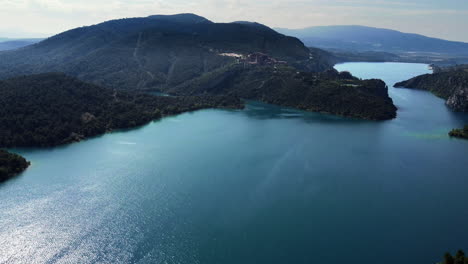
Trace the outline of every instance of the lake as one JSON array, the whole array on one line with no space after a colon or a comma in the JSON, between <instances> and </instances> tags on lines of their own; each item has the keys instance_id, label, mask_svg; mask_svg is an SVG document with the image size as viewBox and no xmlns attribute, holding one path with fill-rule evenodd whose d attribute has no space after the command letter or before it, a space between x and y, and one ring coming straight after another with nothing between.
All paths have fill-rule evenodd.
<instances>
[{"instance_id":1,"label":"lake","mask_svg":"<svg viewBox=\"0 0 468 264\"><path fill-rule=\"evenodd\" d=\"M0 263L269 263L316 263L387 264L394 263L431 264L441 260L444 253L462 248L468 251L468 141L448 138L447 132L468 122L468 114L452 113L440 98L423 91L389 88L390 95L399 109L397 119L382 122L362 121L250 102L245 110L204 110L161 119L138 129L116 132L74 144L50 149L14 149L32 162L32 166L20 176L0 186ZM395 63L348 63L335 66L340 70L347 70L361 78L381 78L391 87L394 83L429 71L427 65Z\"/></svg>"}]
</instances>

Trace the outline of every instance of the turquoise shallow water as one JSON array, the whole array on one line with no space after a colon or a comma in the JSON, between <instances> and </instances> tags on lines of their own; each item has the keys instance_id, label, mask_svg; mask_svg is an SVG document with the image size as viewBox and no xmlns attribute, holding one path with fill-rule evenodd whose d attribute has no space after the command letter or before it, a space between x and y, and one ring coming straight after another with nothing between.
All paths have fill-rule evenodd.
<instances>
[{"instance_id":1,"label":"turquoise shallow water","mask_svg":"<svg viewBox=\"0 0 468 264\"><path fill-rule=\"evenodd\" d=\"M446 250L468 249L468 141L448 138L447 131L468 122L468 115L453 113L445 107L444 101L427 92L390 88L390 94L399 109L397 119L383 122L362 121L299 111L252 102L242 111L204 110L163 119L138 129L117 132L67 146L42 150L15 150L33 162L31 168L19 177L0 186L0 263L330 263L413 263L436 263ZM340 70L348 70L360 78L381 78L391 86L396 82L428 71L427 65L386 63L349 63L336 66Z\"/></svg>"}]
</instances>

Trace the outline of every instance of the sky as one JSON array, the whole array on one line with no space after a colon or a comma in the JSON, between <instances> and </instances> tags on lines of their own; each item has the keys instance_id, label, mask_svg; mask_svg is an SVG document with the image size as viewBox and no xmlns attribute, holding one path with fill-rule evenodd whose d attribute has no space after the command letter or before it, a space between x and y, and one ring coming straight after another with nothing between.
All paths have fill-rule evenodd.
<instances>
[{"instance_id":1,"label":"sky","mask_svg":"<svg viewBox=\"0 0 468 264\"><path fill-rule=\"evenodd\" d=\"M312 0L157 0L0 0L0 37L47 37L77 27L95 24L112 19L131 17L140 17L157 14L194 13L205 17L215 22L254 21L273 27L294 28L302 28L311 26L334 25L361 25L393 29L410 33L417 33L433 37L468 42L468 0Z\"/></svg>"}]
</instances>

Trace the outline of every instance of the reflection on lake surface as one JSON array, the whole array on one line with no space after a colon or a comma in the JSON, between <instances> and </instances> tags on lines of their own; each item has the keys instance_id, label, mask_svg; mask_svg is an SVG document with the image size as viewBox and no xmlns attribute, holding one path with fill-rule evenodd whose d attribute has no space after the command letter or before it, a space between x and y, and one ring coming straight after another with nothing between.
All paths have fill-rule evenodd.
<instances>
[{"instance_id":1,"label":"reflection on lake surface","mask_svg":"<svg viewBox=\"0 0 468 264\"><path fill-rule=\"evenodd\" d=\"M447 132L468 122L467 115L449 111L442 100L427 92L390 88L390 94L399 109L397 119L383 122L363 121L300 111L252 102L243 111L204 110L163 119L138 129L117 132L63 147L38 150L15 150L33 162L32 166L21 176L0 186L0 263L274 263L436 263L448 249L453 251L468 244L468 192L468 142L449 138ZM349 63L336 66L341 70L348 70L358 77L384 79L388 85L428 71L427 65L386 63Z\"/></svg>"}]
</instances>

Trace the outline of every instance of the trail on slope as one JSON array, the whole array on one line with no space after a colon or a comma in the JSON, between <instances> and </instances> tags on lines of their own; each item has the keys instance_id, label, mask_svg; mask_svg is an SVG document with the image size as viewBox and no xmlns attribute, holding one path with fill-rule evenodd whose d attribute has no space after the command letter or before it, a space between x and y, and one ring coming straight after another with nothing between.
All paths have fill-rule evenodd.
<instances>
[{"instance_id":1,"label":"trail on slope","mask_svg":"<svg viewBox=\"0 0 468 264\"><path fill-rule=\"evenodd\" d=\"M155 79L155 75L146 69L145 68L138 57L138 53L141 46L142 31L141 33L140 31L136 45L134 49L133 56L134 60L136 61L139 68L144 72L153 80ZM143 85L147 83L146 81L142 80L141 80L138 85L138 88L142 87Z\"/></svg>"}]
</instances>

